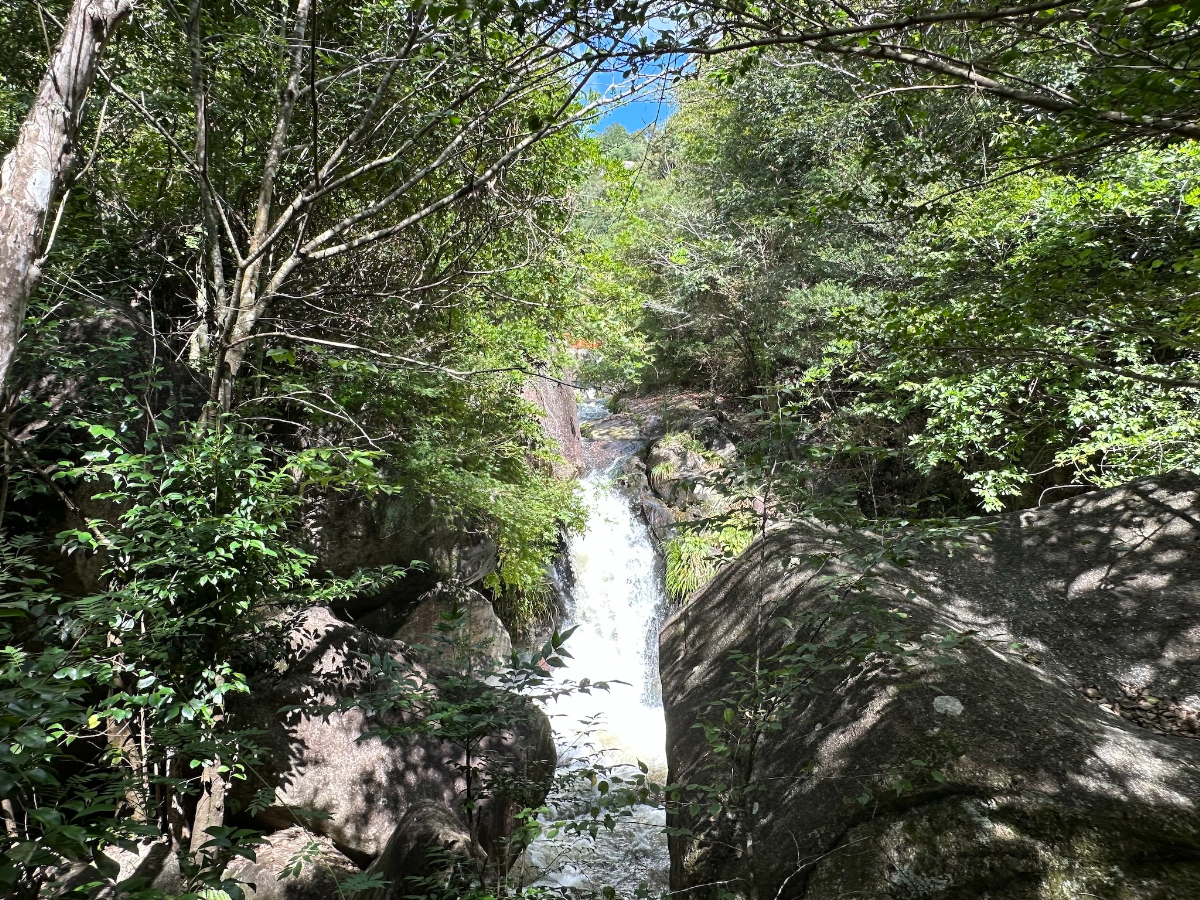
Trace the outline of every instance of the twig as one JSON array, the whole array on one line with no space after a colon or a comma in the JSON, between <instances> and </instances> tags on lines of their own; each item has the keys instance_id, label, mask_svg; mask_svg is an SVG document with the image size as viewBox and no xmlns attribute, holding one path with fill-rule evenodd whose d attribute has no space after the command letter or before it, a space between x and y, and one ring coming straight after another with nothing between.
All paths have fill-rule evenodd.
<instances>
[{"instance_id":1,"label":"twig","mask_svg":"<svg viewBox=\"0 0 1200 900\"><path fill-rule=\"evenodd\" d=\"M366 353L380 358L391 359L404 363L440 372L459 380L474 376L510 372L516 372L544 379L565 386L577 389L584 389L581 385L517 366L472 370L457 370L416 359L376 350L351 343L339 342L292 334L288 332L261 332L230 342L230 347L265 337L280 337L304 343L309 343Z\"/></svg>"}]
</instances>

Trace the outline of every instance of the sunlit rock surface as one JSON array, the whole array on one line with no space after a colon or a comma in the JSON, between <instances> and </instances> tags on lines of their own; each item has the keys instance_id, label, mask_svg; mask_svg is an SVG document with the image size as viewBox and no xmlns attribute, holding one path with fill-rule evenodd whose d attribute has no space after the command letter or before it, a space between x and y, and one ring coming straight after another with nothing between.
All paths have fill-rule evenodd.
<instances>
[{"instance_id":1,"label":"sunlit rock surface","mask_svg":"<svg viewBox=\"0 0 1200 900\"><path fill-rule=\"evenodd\" d=\"M332 709L340 701L376 687L367 658L383 654L412 661L414 652L405 645L338 620L328 609L316 607L303 611L288 632L287 650L273 674L256 677L251 694L235 697L230 712L237 727L252 726L262 730L257 739L265 751L254 782L234 781L234 803L241 808L256 806L255 824L268 830L283 829L299 822L332 839L343 852L362 865L380 854L411 807L422 801L437 802L460 817L466 788L462 775L462 750L429 736L383 740L368 733L377 725L360 708ZM529 784L532 793L525 801L536 806L544 796L556 761L545 716L525 701L513 697L513 728L488 738L481 748L514 779ZM480 804L481 842L489 852L504 843L513 828L513 801L491 797ZM382 724L396 725L408 722L398 713L387 713ZM267 800L254 796L266 788Z\"/></svg>"},{"instance_id":2,"label":"sunlit rock surface","mask_svg":"<svg viewBox=\"0 0 1200 900\"><path fill-rule=\"evenodd\" d=\"M1183 900L1200 896L1200 740L1146 720L1115 714L1096 699L1129 692L1183 709L1200 706L1200 480L1178 472L993 520L959 537L909 550L897 561L876 562L866 587L885 607L898 611L910 645L938 643L932 636L975 631L955 649L916 653L910 668L874 660L848 675L842 668L816 673L790 714L785 697L779 730L769 730L739 760L754 789L752 811L741 815L678 812L673 823L694 829L694 836L672 838L672 888L695 898L716 896L718 888L743 896L790 898L1101 898ZM731 649L765 658L787 641L825 640L839 627L862 628L845 615L851 596L825 579L851 570L847 553L867 558L878 548L868 537L802 524L767 535L666 622L661 650L671 780L710 784L724 770L695 723L714 720L712 704L733 689ZM807 635L795 633L805 613L827 613Z\"/></svg>"}]
</instances>

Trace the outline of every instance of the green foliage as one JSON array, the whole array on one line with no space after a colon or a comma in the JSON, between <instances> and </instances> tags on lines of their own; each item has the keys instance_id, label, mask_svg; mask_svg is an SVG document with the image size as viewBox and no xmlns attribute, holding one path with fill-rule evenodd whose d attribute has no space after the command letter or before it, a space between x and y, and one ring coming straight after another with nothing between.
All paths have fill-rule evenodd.
<instances>
[{"instance_id":1,"label":"green foliage","mask_svg":"<svg viewBox=\"0 0 1200 900\"><path fill-rule=\"evenodd\" d=\"M638 177L639 205L626 219L655 224L622 253L648 290L646 326L657 347L654 370L661 381L705 386L718 395L740 397L745 421L745 461L762 474L775 465L779 500L797 510L849 492L865 515L900 515L916 502L924 515L1032 506L1064 484L1109 486L1145 474L1199 466L1200 349L1195 345L1197 248L1196 145L1107 149L1081 165L1069 160L1030 173L1026 154L1041 125L1021 122L997 102L945 92L880 93L860 100L854 78L824 68L754 67L735 79L703 78L679 90L680 110L650 149L671 161ZM697 540L673 548L678 592L713 570Z\"/></svg>"},{"instance_id":2,"label":"green foliage","mask_svg":"<svg viewBox=\"0 0 1200 900\"><path fill-rule=\"evenodd\" d=\"M316 597L332 601L400 576L393 570L336 582L313 578L310 556L296 547L291 532L305 489L359 487L372 476L370 455L318 450L295 455L280 464L257 442L224 428L167 436L147 444L148 452L132 452L108 426L94 426L96 438L105 445L62 474L79 479L94 504L107 504L114 512L60 536L61 548L80 557L91 551L102 564L97 591L78 596L65 592L33 557L32 538L4 538L0 545L3 602L0 631L4 649L0 688L6 702L0 763L0 796L17 817L6 834L0 878L9 889L31 890L63 861L96 859L105 878L110 876L99 855L109 845L130 847L138 837L157 835L171 805L197 790L202 767L215 766L228 778L243 778L256 753L253 730L230 731L222 716L228 695L249 690L238 666L269 633L268 613ZM228 855L244 852L249 834L220 828L195 860L183 860L184 875L194 884L221 883Z\"/></svg>"},{"instance_id":3,"label":"green foliage","mask_svg":"<svg viewBox=\"0 0 1200 900\"><path fill-rule=\"evenodd\" d=\"M1165 151L1142 151L1113 158L1086 174L1013 178L956 202L950 216L914 236L913 246L905 247L918 286L888 299L879 334L894 356L880 372L880 389L926 410L924 428L912 438L913 454L927 469L942 463L963 467L986 509L997 509L1029 483L1035 467L1056 466L1070 471L1070 479L1106 486L1175 467L1197 468L1197 389L1172 389L1170 382L1196 382L1200 367L1194 335L1196 254L1200 251L1197 149L1191 146ZM985 470L970 472L971 458L988 458Z\"/></svg>"},{"instance_id":4,"label":"green foliage","mask_svg":"<svg viewBox=\"0 0 1200 900\"><path fill-rule=\"evenodd\" d=\"M555 594L554 587L544 571L541 578L525 586L517 587L505 585L495 597L493 605L499 618L517 629L547 626L552 625L561 613L560 604Z\"/></svg>"},{"instance_id":5,"label":"green foliage","mask_svg":"<svg viewBox=\"0 0 1200 900\"><path fill-rule=\"evenodd\" d=\"M710 580L717 570L718 565L713 553L713 547L701 532L685 531L667 540L664 547L665 567L665 582L668 595L673 599L681 601Z\"/></svg>"},{"instance_id":6,"label":"green foliage","mask_svg":"<svg viewBox=\"0 0 1200 900\"><path fill-rule=\"evenodd\" d=\"M664 544L665 572L665 584L668 596L675 601L681 602L709 581L724 567L743 553L755 537L755 522L745 512L732 514L717 522L707 522L697 527L681 527L678 533L667 539Z\"/></svg>"},{"instance_id":7,"label":"green foliage","mask_svg":"<svg viewBox=\"0 0 1200 900\"><path fill-rule=\"evenodd\" d=\"M596 163L595 145L577 122L570 69L554 51L538 55L534 30L455 8L345 0L317 4L303 42L304 79L287 128L278 128L289 67L293 5L249 0L234 5L204 2L188 20L187 4L145 4L109 48L75 145L80 165L59 210L0 419L9 440L0 465L4 672L7 747L0 790L16 819L3 836L2 887L32 898L59 863L94 858L107 882L112 874L100 851L146 834L182 847L202 777L242 778L255 761L254 733L232 731L222 710L277 640L281 610L362 595L403 573L389 568L333 580L318 573L304 539L315 506L379 495L444 527L495 541L501 559L491 586L519 621L545 612L545 568L562 534L582 519L572 485L551 477L554 452L520 391L530 373L563 374L570 337L602 332L615 319L600 301L582 295L571 198ZM0 146L10 147L69 2L0 5ZM219 825L198 855L180 859L188 890L240 892L222 873L233 854L252 853L252 836ZM320 234L370 240L326 257L302 253L262 299L266 318L236 339L225 313L271 283L291 250ZM247 275L252 234L261 215L280 223L279 240ZM234 349L247 352L236 378L225 379ZM313 160L334 160L323 176Z\"/></svg>"}]
</instances>

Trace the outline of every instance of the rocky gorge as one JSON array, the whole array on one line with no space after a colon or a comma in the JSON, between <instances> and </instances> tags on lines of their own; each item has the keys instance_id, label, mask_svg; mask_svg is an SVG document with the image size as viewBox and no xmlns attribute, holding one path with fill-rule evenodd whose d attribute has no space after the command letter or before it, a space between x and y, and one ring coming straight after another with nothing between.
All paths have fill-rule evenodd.
<instances>
[{"instance_id":1,"label":"rocky gorge","mask_svg":"<svg viewBox=\"0 0 1200 900\"><path fill-rule=\"evenodd\" d=\"M887 532L807 521L775 521L733 560L710 547L717 575L677 605L662 627L660 659L667 742L671 892L685 896L831 900L841 897L1048 900L1082 897L1187 899L1200 893L1200 479L1178 472L1001 516ZM719 497L738 434L710 405L687 396L624 400L611 415L583 425L591 453L625 454L619 480L663 551L682 529L702 529L707 516L729 512Z\"/></svg>"},{"instance_id":2,"label":"rocky gorge","mask_svg":"<svg viewBox=\"0 0 1200 900\"><path fill-rule=\"evenodd\" d=\"M44 900L1200 900L1200 4L1154 0L673 2L630 0L0 0L0 899Z\"/></svg>"},{"instance_id":3,"label":"rocky gorge","mask_svg":"<svg viewBox=\"0 0 1200 900\"><path fill-rule=\"evenodd\" d=\"M440 623L458 610L462 653L503 667L515 644L480 586L496 551L467 527L412 528L411 513L346 506L313 520L328 558L397 562L410 553L431 560L411 581L336 607L313 607L278 620L248 696L228 704L232 722L258 729L261 761L218 796L230 821L265 833L252 857L229 860L225 872L264 900L319 900L363 879L372 900L399 900L462 865L584 897L604 884L703 898L1007 900L1188 900L1200 879L1200 479L1181 471L999 517L888 531L763 515L763 503L727 500L726 486L738 453L736 428L702 398L688 395L587 402L581 429L570 393L549 392L567 476L586 470L592 523L571 545L562 623L583 627L568 674L631 679L637 687L610 699L584 695L544 707L497 692L507 725L481 736L474 750L509 787L464 806L470 762L455 743L405 730L410 714L359 708L378 686L380 660L390 660L421 682L457 660L432 652ZM593 718L602 706L610 719L599 732L610 764L644 763L665 788L615 831L579 841L515 844L521 810L542 807L584 818L601 794L570 776L594 727L563 724ZM758 536L734 553L712 542L703 550L712 577L668 606L662 595L662 571L679 536L747 511L760 523ZM178 892L185 877L160 841L110 853L120 892L141 884ZM84 867L58 883L64 889L98 875ZM658 639L656 654L638 647Z\"/></svg>"}]
</instances>

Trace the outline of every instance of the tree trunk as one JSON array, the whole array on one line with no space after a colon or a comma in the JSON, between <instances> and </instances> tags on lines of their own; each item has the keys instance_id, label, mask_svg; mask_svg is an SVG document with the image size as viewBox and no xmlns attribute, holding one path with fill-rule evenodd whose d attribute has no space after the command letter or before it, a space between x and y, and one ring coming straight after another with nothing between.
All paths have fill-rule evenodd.
<instances>
[{"instance_id":1,"label":"tree trunk","mask_svg":"<svg viewBox=\"0 0 1200 900\"><path fill-rule=\"evenodd\" d=\"M14 146L0 168L0 390L4 384L16 352L26 305L40 278L44 259L40 258L42 235L48 214L71 165L76 135L82 118L85 99L95 79L103 49L123 19L132 11L132 0L75 0L60 40Z\"/></svg>"},{"instance_id":2,"label":"tree trunk","mask_svg":"<svg viewBox=\"0 0 1200 900\"><path fill-rule=\"evenodd\" d=\"M201 794L198 800L191 831L190 846L191 853L198 853L205 843L213 839L213 835L208 833L208 829L222 826L224 822L227 782L218 759L204 767L201 779Z\"/></svg>"},{"instance_id":3,"label":"tree trunk","mask_svg":"<svg viewBox=\"0 0 1200 900\"><path fill-rule=\"evenodd\" d=\"M271 141L268 146L256 209L254 229L247 250L248 264L242 268L234 290L234 304L224 312L224 321L221 327L221 344L210 393L223 412L230 410L234 383L250 346L248 340L270 299L270 293L264 298L260 283L264 260L262 248L270 231L277 175L286 149L286 140L294 112L304 68L305 34L314 0L298 0L291 34L289 75L281 97Z\"/></svg>"}]
</instances>

